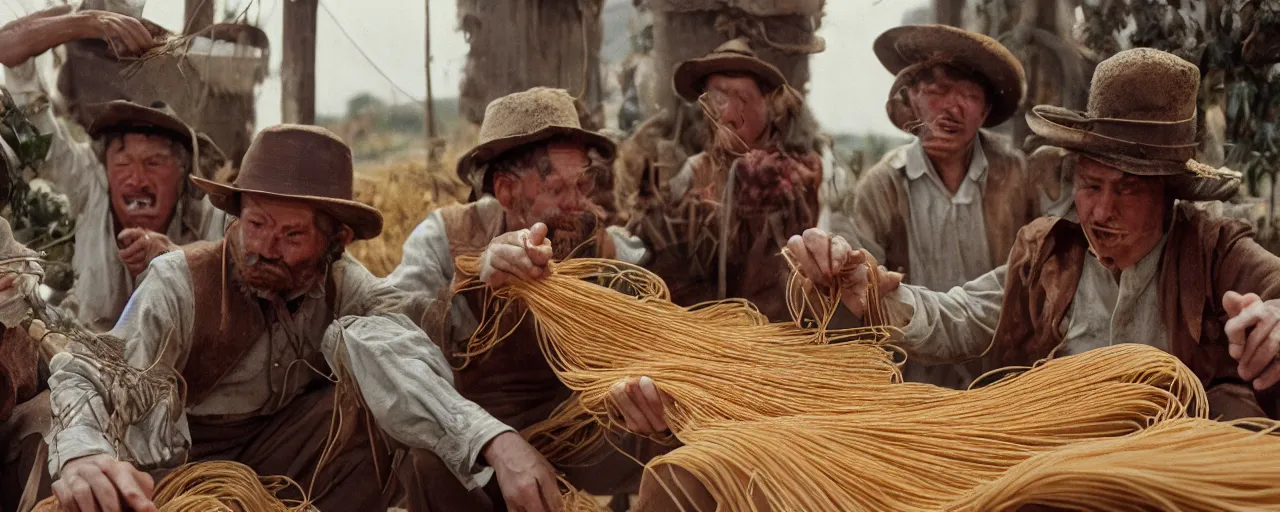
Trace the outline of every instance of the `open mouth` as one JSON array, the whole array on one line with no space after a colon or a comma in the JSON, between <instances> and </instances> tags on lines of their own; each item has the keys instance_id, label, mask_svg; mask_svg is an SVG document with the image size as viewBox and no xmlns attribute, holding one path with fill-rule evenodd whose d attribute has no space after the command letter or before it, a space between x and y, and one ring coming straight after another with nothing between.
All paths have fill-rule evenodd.
<instances>
[{"instance_id":1,"label":"open mouth","mask_svg":"<svg viewBox=\"0 0 1280 512\"><path fill-rule=\"evenodd\" d=\"M1095 243L1109 245L1113 245L1124 240L1126 233L1117 229L1100 226L1096 226L1090 229L1090 233Z\"/></svg>"},{"instance_id":2,"label":"open mouth","mask_svg":"<svg viewBox=\"0 0 1280 512\"><path fill-rule=\"evenodd\" d=\"M939 118L934 123L935 129L940 133L950 135L957 135L962 132L964 127L962 123L946 118Z\"/></svg>"},{"instance_id":3,"label":"open mouth","mask_svg":"<svg viewBox=\"0 0 1280 512\"><path fill-rule=\"evenodd\" d=\"M155 206L156 200L155 194L142 193L138 194L127 194L123 196L124 201L126 205L126 209L130 212L139 212L152 209Z\"/></svg>"}]
</instances>

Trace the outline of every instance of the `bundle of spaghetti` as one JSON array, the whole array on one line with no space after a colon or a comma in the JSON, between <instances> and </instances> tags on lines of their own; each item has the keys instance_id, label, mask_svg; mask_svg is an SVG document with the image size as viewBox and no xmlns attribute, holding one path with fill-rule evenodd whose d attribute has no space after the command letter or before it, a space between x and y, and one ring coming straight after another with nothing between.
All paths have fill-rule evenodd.
<instances>
[{"instance_id":1,"label":"bundle of spaghetti","mask_svg":"<svg viewBox=\"0 0 1280 512\"><path fill-rule=\"evenodd\" d=\"M313 510L308 500L282 500L276 496L287 488L294 488L299 496L304 495L302 488L293 480L282 476L260 477L251 469L243 464L227 461L210 461L187 464L176 469L157 484L152 501L160 512L293 512ZM35 512L53 512L62 510L55 496L51 497L37 505Z\"/></svg>"},{"instance_id":2,"label":"bundle of spaghetti","mask_svg":"<svg viewBox=\"0 0 1280 512\"><path fill-rule=\"evenodd\" d=\"M1012 404L981 395L981 390L948 392L946 398L914 407L870 407L861 412L802 415L747 421L704 421L677 434L685 445L650 462L649 469L671 464L691 473L724 510L754 510L752 502L766 502L770 511L863 510L935 510L998 478L1033 456L1091 440L1132 434L1186 410L1170 392L1147 384L1114 381L1061 389L1043 387L1030 398Z\"/></svg>"},{"instance_id":3,"label":"bundle of spaghetti","mask_svg":"<svg viewBox=\"0 0 1280 512\"><path fill-rule=\"evenodd\" d=\"M1040 505L1077 510L1085 509L1112 512L1160 510L1171 511L1218 511L1229 510L1280 511L1280 445L1279 424L1269 420L1243 420L1234 424L1189 418L1165 422L1130 436L1077 444L1035 456L1013 468L1000 478L982 485L967 495L947 505L944 510L963 511L1014 510L1027 505Z\"/></svg>"},{"instance_id":4,"label":"bundle of spaghetti","mask_svg":"<svg viewBox=\"0 0 1280 512\"><path fill-rule=\"evenodd\" d=\"M599 421L608 423L611 416L610 386L621 380L645 374L657 379L678 404L669 414L669 422L679 431L684 422L700 418L746 419L788 415L830 407L830 395L861 383L892 383L901 379L892 353L884 347L885 331L878 329L837 331L803 328L791 323L766 323L747 302L729 301L686 308L671 303L662 293L632 295L614 290L622 280L631 288L666 291L659 278L643 269L608 260L578 258L555 263L552 274L537 282L516 282L493 292L490 299L502 302L495 307L486 306L480 328L469 344L468 355L478 355L496 346L509 333L496 323L517 300L535 317L541 349L565 386L579 393L579 403ZM475 274L478 269L475 259L458 258L458 272ZM459 290L482 285L474 280L462 283Z\"/></svg>"},{"instance_id":5,"label":"bundle of spaghetti","mask_svg":"<svg viewBox=\"0 0 1280 512\"><path fill-rule=\"evenodd\" d=\"M561 477L559 480L561 485L564 489L561 494L562 498L562 505L561 512L602 512L603 509L593 496L575 488Z\"/></svg>"}]
</instances>

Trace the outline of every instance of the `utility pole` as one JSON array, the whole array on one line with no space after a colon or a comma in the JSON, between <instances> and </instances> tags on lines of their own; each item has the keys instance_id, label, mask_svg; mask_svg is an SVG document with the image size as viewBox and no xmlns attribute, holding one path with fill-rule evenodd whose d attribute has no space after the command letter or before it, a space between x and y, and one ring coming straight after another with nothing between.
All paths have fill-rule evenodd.
<instances>
[{"instance_id":1,"label":"utility pole","mask_svg":"<svg viewBox=\"0 0 1280 512\"><path fill-rule=\"evenodd\" d=\"M431 66L432 59L431 46L431 31L430 0L424 0L425 26L425 77L426 81L425 116L425 124L428 148L432 148L432 142L436 137L436 128L433 107L433 100Z\"/></svg>"},{"instance_id":2,"label":"utility pole","mask_svg":"<svg viewBox=\"0 0 1280 512\"><path fill-rule=\"evenodd\" d=\"M315 76L317 12L319 0L285 0L284 7L283 34L284 39L282 59L282 121L286 123L307 124L315 124Z\"/></svg>"},{"instance_id":3,"label":"utility pole","mask_svg":"<svg viewBox=\"0 0 1280 512\"><path fill-rule=\"evenodd\" d=\"M183 34L194 34L210 26L214 23L215 6L215 0L185 0L185 4L183 28Z\"/></svg>"}]
</instances>

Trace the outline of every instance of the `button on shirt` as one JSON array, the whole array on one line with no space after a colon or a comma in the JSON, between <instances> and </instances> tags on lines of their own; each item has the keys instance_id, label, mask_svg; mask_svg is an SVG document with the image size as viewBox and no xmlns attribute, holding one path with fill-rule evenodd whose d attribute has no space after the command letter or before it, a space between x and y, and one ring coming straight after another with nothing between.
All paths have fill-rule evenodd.
<instances>
[{"instance_id":1,"label":"button on shirt","mask_svg":"<svg viewBox=\"0 0 1280 512\"><path fill-rule=\"evenodd\" d=\"M973 277L980 276L993 268L989 249L983 210L983 191L985 187L988 162L979 139L975 139L973 153L966 176L958 190L953 194L945 187L918 139L906 151L905 175L908 182L906 187L911 213L908 227L910 275L906 279L912 284L935 290L944 290L963 284Z\"/></svg>"}]
</instances>

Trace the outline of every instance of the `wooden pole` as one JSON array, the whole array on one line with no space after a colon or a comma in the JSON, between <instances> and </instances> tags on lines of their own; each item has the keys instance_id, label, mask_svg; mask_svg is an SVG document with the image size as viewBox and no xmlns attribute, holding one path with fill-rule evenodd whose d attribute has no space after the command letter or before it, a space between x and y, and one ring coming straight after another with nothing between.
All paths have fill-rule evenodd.
<instances>
[{"instance_id":1,"label":"wooden pole","mask_svg":"<svg viewBox=\"0 0 1280 512\"><path fill-rule=\"evenodd\" d=\"M315 87L316 35L318 0L286 0L284 7L283 34L284 40L282 59L282 121L286 123L313 124L315 120Z\"/></svg>"},{"instance_id":2,"label":"wooden pole","mask_svg":"<svg viewBox=\"0 0 1280 512\"><path fill-rule=\"evenodd\" d=\"M184 34L194 34L210 26L214 23L215 6L215 0L185 0L183 31Z\"/></svg>"},{"instance_id":3,"label":"wooden pole","mask_svg":"<svg viewBox=\"0 0 1280 512\"><path fill-rule=\"evenodd\" d=\"M424 0L425 28L425 74L426 86L425 109L425 124L428 148L430 149L432 145L432 140L436 138L436 128L433 107L433 99L431 69L432 54L431 51L431 31L430 0Z\"/></svg>"},{"instance_id":4,"label":"wooden pole","mask_svg":"<svg viewBox=\"0 0 1280 512\"><path fill-rule=\"evenodd\" d=\"M934 0L933 6L935 23L959 27L962 23L965 4L965 0Z\"/></svg>"}]
</instances>

